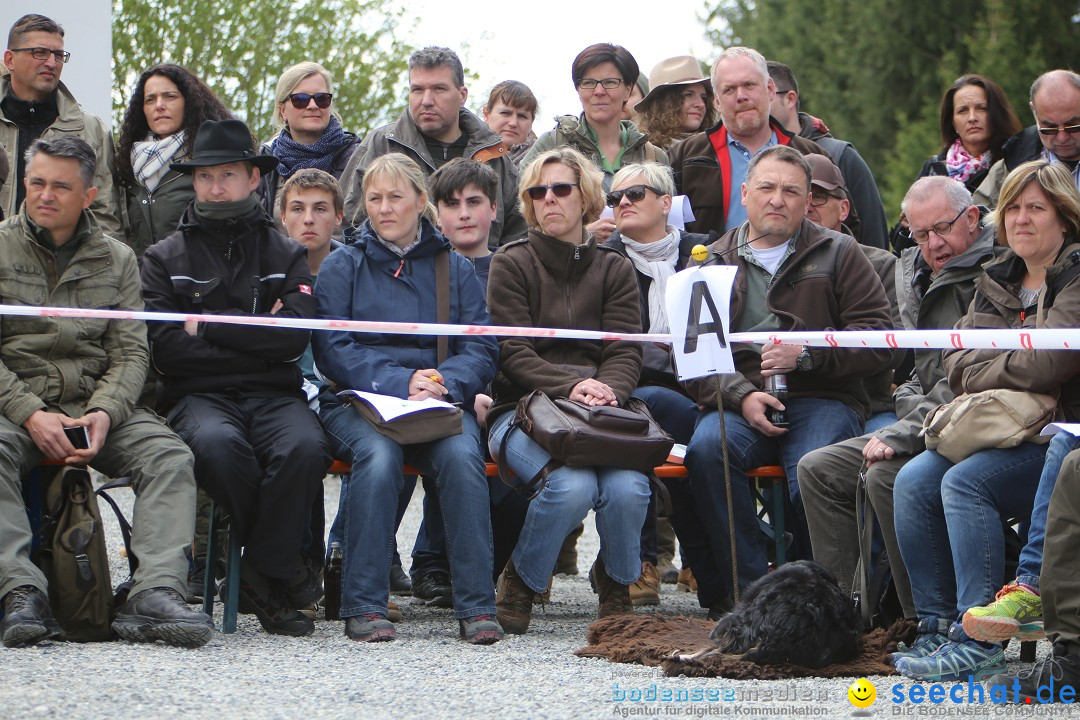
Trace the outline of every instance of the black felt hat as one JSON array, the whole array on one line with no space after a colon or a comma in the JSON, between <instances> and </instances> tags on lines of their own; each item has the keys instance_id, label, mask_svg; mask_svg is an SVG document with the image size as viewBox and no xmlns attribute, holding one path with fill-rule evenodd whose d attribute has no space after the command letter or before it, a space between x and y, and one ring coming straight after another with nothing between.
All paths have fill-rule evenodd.
<instances>
[{"instance_id":1,"label":"black felt hat","mask_svg":"<svg viewBox=\"0 0 1080 720\"><path fill-rule=\"evenodd\" d=\"M220 121L206 120L199 128L192 147L192 154L189 161L171 164L170 168L178 172L190 174L198 167L208 167L237 162L250 162L264 174L273 170L280 162L275 156L255 154L252 150L252 137L246 125L241 120L224 120Z\"/></svg>"}]
</instances>

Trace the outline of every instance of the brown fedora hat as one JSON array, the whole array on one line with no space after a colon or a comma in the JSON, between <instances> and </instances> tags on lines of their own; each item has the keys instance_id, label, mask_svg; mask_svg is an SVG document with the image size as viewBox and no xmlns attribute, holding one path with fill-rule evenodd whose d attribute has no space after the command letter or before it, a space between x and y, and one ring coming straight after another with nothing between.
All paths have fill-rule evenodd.
<instances>
[{"instance_id":1,"label":"brown fedora hat","mask_svg":"<svg viewBox=\"0 0 1080 720\"><path fill-rule=\"evenodd\" d=\"M190 159L186 162L170 164L170 168L178 172L189 174L193 173L195 168L216 166L237 162L250 162L264 174L276 168L279 162L274 156L255 154L252 150L252 137L246 125L241 120L225 120L219 121L207 120L201 124L194 140Z\"/></svg>"},{"instance_id":2,"label":"brown fedora hat","mask_svg":"<svg viewBox=\"0 0 1080 720\"><path fill-rule=\"evenodd\" d=\"M636 104L635 109L639 111L645 106L655 100L664 88L668 87L701 83L710 81L703 74L698 60L691 56L679 56L663 60L654 67L649 76L649 82L650 90L641 101Z\"/></svg>"}]
</instances>

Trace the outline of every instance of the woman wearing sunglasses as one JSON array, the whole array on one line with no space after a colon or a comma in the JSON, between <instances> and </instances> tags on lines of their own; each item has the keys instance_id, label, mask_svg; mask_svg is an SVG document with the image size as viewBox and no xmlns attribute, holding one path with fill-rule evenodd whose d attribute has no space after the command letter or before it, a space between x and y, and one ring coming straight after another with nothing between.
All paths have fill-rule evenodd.
<instances>
[{"instance_id":1,"label":"woman wearing sunglasses","mask_svg":"<svg viewBox=\"0 0 1080 720\"><path fill-rule=\"evenodd\" d=\"M522 160L521 167L526 166L540 154L553 148L570 146L588 158L603 174L603 188L607 191L614 175L623 165L646 161L669 163L665 152L648 141L648 137L640 132L633 122L622 120L622 113L639 75L639 67L632 55L623 47L606 43L600 43L588 47L575 58L572 67L572 76L583 110L579 118L569 115L556 117L557 126L541 136ZM594 219L589 228L599 242L606 240L615 227L610 218Z\"/></svg>"},{"instance_id":2,"label":"woman wearing sunglasses","mask_svg":"<svg viewBox=\"0 0 1080 720\"><path fill-rule=\"evenodd\" d=\"M275 96L276 107L274 121L280 132L271 140L262 146L261 153L273 155L280 160L277 169L264 175L259 190L260 197L267 210L280 226L278 185L301 168L316 168L328 172L339 179L353 152L361 141L358 136L343 129L333 104L333 82L330 73L318 63L306 61L297 64L284 71L277 84Z\"/></svg>"},{"instance_id":3,"label":"woman wearing sunglasses","mask_svg":"<svg viewBox=\"0 0 1080 720\"><path fill-rule=\"evenodd\" d=\"M127 242L140 258L146 248L175 231L181 216L194 197L192 175L170 170L170 163L181 162L189 157L196 132L204 121L232 119L232 115L210 89L196 76L184 67L173 64L160 64L147 69L139 78L122 121L117 148L116 164L119 181L125 192Z\"/></svg>"},{"instance_id":4,"label":"woman wearing sunglasses","mask_svg":"<svg viewBox=\"0 0 1080 720\"><path fill-rule=\"evenodd\" d=\"M598 246L585 224L598 216L604 204L601 174L588 159L570 147L543 152L523 171L519 194L529 230L528 238L506 245L492 258L488 294L493 324L523 327L561 327L628 333L640 330L638 292L631 264L612 249ZM581 522L590 509L596 510L601 550L591 574L598 593L600 617L632 611L628 588L640 576L639 537L650 495L648 481L642 473L609 467L559 467L547 473L547 483L531 502L516 546L499 580L496 604L499 622L507 632L522 634L528 630L534 594L545 592L564 538ZM554 397L564 396L591 406L623 406L638 383L643 351L638 343L506 337L500 340L500 365L494 388L495 401L488 415L490 452L497 458L506 436L504 461L517 477L534 478L552 457L521 430L510 426L518 400L535 389Z\"/></svg>"},{"instance_id":5,"label":"woman wearing sunglasses","mask_svg":"<svg viewBox=\"0 0 1080 720\"><path fill-rule=\"evenodd\" d=\"M686 266L695 245L709 246L716 238L707 234L688 233L668 225L667 221L675 189L671 168L657 163L625 165L614 177L605 201L613 210L617 229L604 244L630 260L634 268L640 294L641 325L647 333L668 333L669 327L664 298L668 279ZM652 344L643 344L643 371L633 395L644 401L659 424L680 444L689 444L698 414L696 403L682 391L673 367L668 349ZM648 515L641 532L641 578L629 589L635 605L660 603L655 503L650 501ZM679 495L684 483L669 485L674 507L674 521L682 538L685 528L693 529L682 517L691 511L689 499ZM683 544L684 551L695 544L686 538ZM690 557L683 557L683 568L691 566ZM699 561L702 570L713 566ZM707 549L707 541L699 544Z\"/></svg>"}]
</instances>

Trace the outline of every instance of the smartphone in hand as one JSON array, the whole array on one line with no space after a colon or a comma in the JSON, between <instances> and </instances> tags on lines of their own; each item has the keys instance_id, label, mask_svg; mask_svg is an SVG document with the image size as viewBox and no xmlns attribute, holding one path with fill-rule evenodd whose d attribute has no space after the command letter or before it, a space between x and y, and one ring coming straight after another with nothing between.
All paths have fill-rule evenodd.
<instances>
[{"instance_id":1,"label":"smartphone in hand","mask_svg":"<svg viewBox=\"0 0 1080 720\"><path fill-rule=\"evenodd\" d=\"M64 431L68 440L76 450L89 449L90 445L90 440L87 426L77 426L75 427L65 427Z\"/></svg>"}]
</instances>

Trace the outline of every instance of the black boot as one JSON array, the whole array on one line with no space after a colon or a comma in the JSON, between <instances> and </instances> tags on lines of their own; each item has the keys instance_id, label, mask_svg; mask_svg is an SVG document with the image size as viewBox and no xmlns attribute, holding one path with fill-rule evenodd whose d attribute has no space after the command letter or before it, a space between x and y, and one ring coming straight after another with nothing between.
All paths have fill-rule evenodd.
<instances>
[{"instance_id":1,"label":"black boot","mask_svg":"<svg viewBox=\"0 0 1080 720\"><path fill-rule=\"evenodd\" d=\"M183 596L172 588L159 587L142 591L129 599L117 612L111 628L122 638L132 642L152 642L160 640L168 644L180 647L196 648L206 644L213 634L212 619L204 613L192 610L185 602Z\"/></svg>"},{"instance_id":2,"label":"black boot","mask_svg":"<svg viewBox=\"0 0 1080 720\"><path fill-rule=\"evenodd\" d=\"M3 606L4 616L0 626L0 636L5 647L22 647L29 646L61 634L61 628L52 614L48 599L44 592L33 586L25 585L15 588L3 597Z\"/></svg>"}]
</instances>

